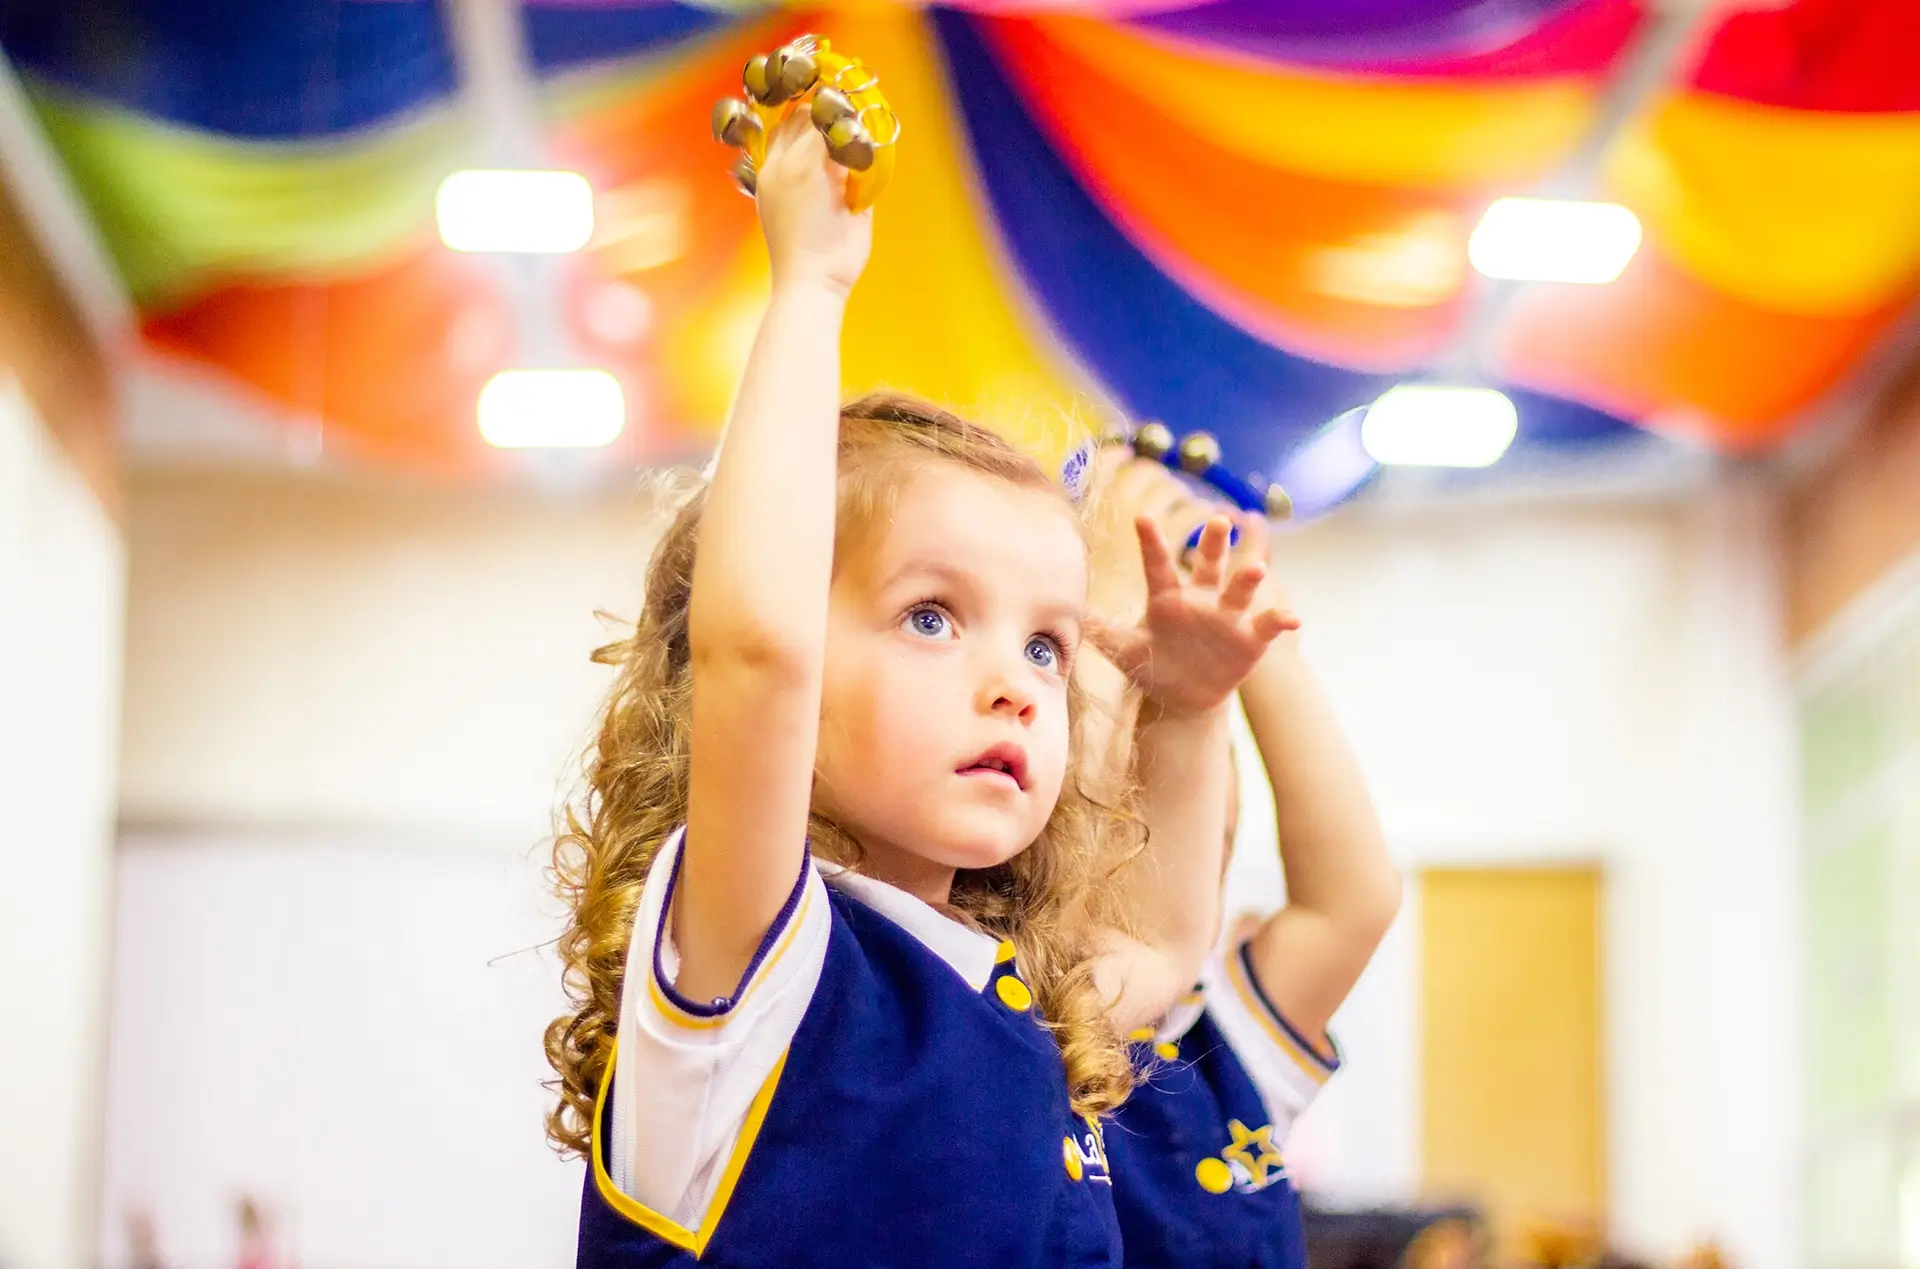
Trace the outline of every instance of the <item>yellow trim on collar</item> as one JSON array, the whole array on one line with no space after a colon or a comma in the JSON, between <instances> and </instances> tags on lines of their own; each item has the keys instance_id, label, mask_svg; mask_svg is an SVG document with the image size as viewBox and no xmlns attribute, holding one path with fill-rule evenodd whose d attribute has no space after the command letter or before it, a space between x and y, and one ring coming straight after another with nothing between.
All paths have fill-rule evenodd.
<instances>
[{"instance_id":1,"label":"yellow trim on collar","mask_svg":"<svg viewBox=\"0 0 1920 1269\"><path fill-rule=\"evenodd\" d=\"M699 1260L711 1242L761 1128L780 1079L790 1050L784 1050L750 1105L742 1127L721 1179L697 1229L688 1229L617 1189L607 1169L601 1133L606 1101L617 1054L617 1042L608 1060L608 1078L604 1078L596 1096L591 1144L592 1166L596 1188L601 1198L618 1214Z\"/></svg>"}]
</instances>

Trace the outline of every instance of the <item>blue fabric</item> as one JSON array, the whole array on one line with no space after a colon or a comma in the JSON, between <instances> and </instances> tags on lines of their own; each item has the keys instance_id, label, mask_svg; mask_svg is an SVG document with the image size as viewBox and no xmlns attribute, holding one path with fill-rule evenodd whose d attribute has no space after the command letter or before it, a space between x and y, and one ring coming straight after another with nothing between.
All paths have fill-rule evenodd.
<instances>
[{"instance_id":1,"label":"blue fabric","mask_svg":"<svg viewBox=\"0 0 1920 1269\"><path fill-rule=\"evenodd\" d=\"M581 1269L715 1265L732 1269L936 1265L949 1269L1047 1269L1120 1265L1119 1231L1105 1167L1084 1165L1078 1180L1069 1173L1064 1146L1091 1131L1069 1108L1063 1063L1056 1044L1031 1011L1018 1013L1001 1001L996 985L1015 965L1003 963L985 992L975 992L954 970L899 926L842 893L832 892L832 930L820 984L792 1044L764 1123L710 1243L700 1261L631 1222L604 1201L589 1171L583 1201L577 1258Z\"/></svg>"},{"instance_id":2,"label":"blue fabric","mask_svg":"<svg viewBox=\"0 0 1920 1269\"><path fill-rule=\"evenodd\" d=\"M1201 428L1215 433L1232 463L1242 454L1279 453L1347 409L1369 402L1394 381L1385 377L1352 372L1298 357L1261 342L1206 308L1141 254L1081 187L1027 114L969 17L950 11L933 12L984 187L1011 255L1059 335L1135 418L1164 420L1177 434Z\"/></svg>"},{"instance_id":3,"label":"blue fabric","mask_svg":"<svg viewBox=\"0 0 1920 1269\"><path fill-rule=\"evenodd\" d=\"M1502 391L1513 401L1520 419L1514 446L1558 450L1573 449L1623 441L1643 441L1647 435L1644 430L1616 416L1585 404L1535 391L1502 385Z\"/></svg>"},{"instance_id":4,"label":"blue fabric","mask_svg":"<svg viewBox=\"0 0 1920 1269\"><path fill-rule=\"evenodd\" d=\"M1106 1137L1128 1269L1306 1269L1306 1245L1299 1198L1277 1158L1250 1172L1229 1150L1234 1142L1233 1121L1252 1131L1270 1127L1270 1116L1254 1084L1213 1019L1205 1012L1179 1041L1180 1056L1169 1061L1150 1057L1141 1084L1109 1122ZM1198 1169L1211 1158L1213 1167L1229 1165L1233 1184L1221 1194L1201 1186ZM1268 1152L1252 1149L1244 1153L1260 1161Z\"/></svg>"},{"instance_id":5,"label":"blue fabric","mask_svg":"<svg viewBox=\"0 0 1920 1269\"><path fill-rule=\"evenodd\" d=\"M194 129L260 140L317 137L362 129L448 96L456 83L451 49L439 7L429 0L354 3L349 0L0 0L0 47L25 71L77 93Z\"/></svg>"},{"instance_id":6,"label":"blue fabric","mask_svg":"<svg viewBox=\"0 0 1920 1269\"><path fill-rule=\"evenodd\" d=\"M1163 273L1107 218L1033 123L969 18L954 11L933 11L982 182L1017 267L1057 333L1134 418L1162 420L1178 434L1202 428L1220 439L1226 464L1240 474L1287 472L1290 458L1329 422L1409 377L1359 373L1304 358L1266 344L1218 316ZM1589 407L1532 392L1509 391L1521 415L1517 446L1602 444L1641 434L1629 424ZM1364 462L1294 491L1303 514L1319 514L1354 494L1373 472Z\"/></svg>"},{"instance_id":7,"label":"blue fabric","mask_svg":"<svg viewBox=\"0 0 1920 1269\"><path fill-rule=\"evenodd\" d=\"M720 28L737 19L725 14L677 2L628 7L599 6L578 8L550 5L530 5L523 8L530 58L541 73L554 73L587 64L649 53Z\"/></svg>"}]
</instances>

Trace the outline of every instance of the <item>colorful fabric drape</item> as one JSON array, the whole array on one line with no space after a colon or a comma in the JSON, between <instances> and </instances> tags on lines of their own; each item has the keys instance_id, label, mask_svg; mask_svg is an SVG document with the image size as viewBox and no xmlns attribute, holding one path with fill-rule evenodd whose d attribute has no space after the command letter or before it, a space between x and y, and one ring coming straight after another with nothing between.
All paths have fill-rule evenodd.
<instances>
[{"instance_id":1,"label":"colorful fabric drape","mask_svg":"<svg viewBox=\"0 0 1920 1269\"><path fill-rule=\"evenodd\" d=\"M1466 266L1465 239L1491 198L1537 191L1593 143L1604 93L1647 26L1641 0L1103 0L905 5L529 0L525 45L541 82L552 161L585 172L597 188L596 241L557 266L564 316L579 353L622 377L634 416L619 461L676 458L706 445L725 408L767 280L749 203L731 192L705 120L749 53L818 29L879 68L908 128L896 180L878 214L874 261L848 319L847 386L899 385L973 409L1056 454L1070 428L1114 411L1217 432L1243 469L1334 471L1305 502L1336 503L1367 474L1353 464L1296 461L1329 421L1398 381L1458 372L1452 356L1470 337L1492 354L1475 372L1520 403L1523 445L1601 444L1639 423L1741 451L1777 442L1887 333L1920 294L1920 7L1907 0L1805 0L1719 16L1687 64L1609 143L1596 192L1633 207L1647 233L1642 253L1610 287L1520 286L1477 339L1482 285ZM487 153L463 105L443 14L430 0L91 0L62 6L0 0L0 33L163 354L208 364L296 414L326 418L338 452L473 479L504 469L471 425L477 387L516 356L514 303L493 263L446 252L432 229L432 194L444 174Z\"/></svg>"}]
</instances>

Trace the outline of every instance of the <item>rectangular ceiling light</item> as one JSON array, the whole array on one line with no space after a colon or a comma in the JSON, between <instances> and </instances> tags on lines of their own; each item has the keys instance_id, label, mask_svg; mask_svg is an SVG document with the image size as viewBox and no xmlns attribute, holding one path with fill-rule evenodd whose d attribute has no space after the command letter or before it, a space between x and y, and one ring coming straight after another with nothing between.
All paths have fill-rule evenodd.
<instances>
[{"instance_id":1,"label":"rectangular ceiling light","mask_svg":"<svg viewBox=\"0 0 1920 1269\"><path fill-rule=\"evenodd\" d=\"M1517 410L1509 398L1494 389L1435 385L1401 385L1386 392L1368 409L1361 426L1361 443L1369 455L1383 465L1476 468L1490 466L1502 456L1517 434Z\"/></svg>"},{"instance_id":2,"label":"rectangular ceiling light","mask_svg":"<svg viewBox=\"0 0 1920 1269\"><path fill-rule=\"evenodd\" d=\"M501 170L465 170L452 173L442 183L436 195L436 213L441 238L448 247L458 251L557 254L575 252L585 246L593 234L593 191L585 177L569 171Z\"/></svg>"},{"instance_id":3,"label":"rectangular ceiling light","mask_svg":"<svg viewBox=\"0 0 1920 1269\"><path fill-rule=\"evenodd\" d=\"M1469 239L1469 260L1480 273L1493 278L1528 281L1597 284L1609 283L1618 278L1641 244L1641 225L1629 208L1607 203L1508 197L1495 201L1487 211Z\"/></svg>"},{"instance_id":4,"label":"rectangular ceiling light","mask_svg":"<svg viewBox=\"0 0 1920 1269\"><path fill-rule=\"evenodd\" d=\"M597 369L519 370L500 371L483 387L478 400L478 425L484 439L496 448L593 448L607 445L620 435L625 425L625 403L620 383L609 372Z\"/></svg>"}]
</instances>

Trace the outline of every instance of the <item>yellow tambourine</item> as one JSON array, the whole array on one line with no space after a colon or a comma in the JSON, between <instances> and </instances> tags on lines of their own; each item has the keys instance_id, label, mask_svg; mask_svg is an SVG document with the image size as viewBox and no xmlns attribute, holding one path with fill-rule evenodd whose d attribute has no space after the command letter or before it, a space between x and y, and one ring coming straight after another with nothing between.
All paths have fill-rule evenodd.
<instances>
[{"instance_id":1,"label":"yellow tambourine","mask_svg":"<svg viewBox=\"0 0 1920 1269\"><path fill-rule=\"evenodd\" d=\"M732 171L741 190L752 196L770 132L794 110L806 106L813 124L824 136L830 157L848 170L847 199L849 208L857 212L873 206L891 178L901 126L880 88L878 76L861 61L833 52L826 38L806 35L765 55L757 55L746 64L742 77L746 100L726 98L715 105L711 123L716 140L744 151Z\"/></svg>"}]
</instances>

